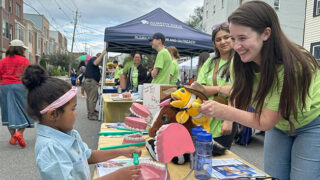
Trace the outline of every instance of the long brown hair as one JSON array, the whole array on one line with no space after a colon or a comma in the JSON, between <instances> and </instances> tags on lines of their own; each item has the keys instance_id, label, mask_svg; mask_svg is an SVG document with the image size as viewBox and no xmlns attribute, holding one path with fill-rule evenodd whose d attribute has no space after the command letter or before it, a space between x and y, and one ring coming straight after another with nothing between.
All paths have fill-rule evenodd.
<instances>
[{"instance_id":1,"label":"long brown hair","mask_svg":"<svg viewBox=\"0 0 320 180\"><path fill-rule=\"evenodd\" d=\"M167 47L167 51L168 50L170 54L172 54L175 59L180 59L180 56L178 51L176 47L172 46L168 46L170 47Z\"/></svg>"},{"instance_id":2,"label":"long brown hair","mask_svg":"<svg viewBox=\"0 0 320 180\"><path fill-rule=\"evenodd\" d=\"M233 66L234 76L233 88L230 100L234 107L244 110L248 110L251 102L257 102L255 107L256 115L260 116L262 112L264 102L267 95L271 90L273 84L275 83L278 91L281 81L278 76L277 67L282 65L284 69L284 74L283 85L280 98L279 111L284 119L290 122L290 133L294 132L295 128L290 116L292 113L296 122L298 110L303 110L306 106L306 98L309 93L309 89L312 79L312 75L319 67L319 65L312 55L301 47L295 44L288 39L280 28L280 24L276 13L271 6L264 2L260 1L251 1L242 5L230 15L228 19L229 23L241 25L252 28L257 34L262 34L267 27L271 28L271 34L268 40L264 41L261 51L261 63L259 68L261 76L256 93L253 97L253 83L254 71L258 66L253 62L243 63L238 53L235 53Z\"/></svg>"},{"instance_id":3,"label":"long brown hair","mask_svg":"<svg viewBox=\"0 0 320 180\"><path fill-rule=\"evenodd\" d=\"M6 56L12 56L16 55L25 56L24 54L25 50L25 48L18 46L10 46L6 52Z\"/></svg>"},{"instance_id":4,"label":"long brown hair","mask_svg":"<svg viewBox=\"0 0 320 180\"><path fill-rule=\"evenodd\" d=\"M210 55L208 52L201 52L199 56L197 69L197 73L198 75L201 68L205 62L207 59L208 61L208 59Z\"/></svg>"}]
</instances>

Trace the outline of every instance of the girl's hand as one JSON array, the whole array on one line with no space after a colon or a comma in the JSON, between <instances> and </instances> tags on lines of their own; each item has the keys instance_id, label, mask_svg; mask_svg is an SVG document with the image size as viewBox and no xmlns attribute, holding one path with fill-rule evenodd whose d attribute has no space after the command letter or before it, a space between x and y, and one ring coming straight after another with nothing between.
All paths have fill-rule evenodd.
<instances>
[{"instance_id":1,"label":"girl's hand","mask_svg":"<svg viewBox=\"0 0 320 180\"><path fill-rule=\"evenodd\" d=\"M233 123L232 121L224 121L222 126L221 129L221 135L230 135L232 133Z\"/></svg>"},{"instance_id":2,"label":"girl's hand","mask_svg":"<svg viewBox=\"0 0 320 180\"><path fill-rule=\"evenodd\" d=\"M133 153L138 153L140 157L141 155L141 149L140 149L137 147L130 147L121 149L122 150L121 155L131 158L133 158Z\"/></svg>"},{"instance_id":3,"label":"girl's hand","mask_svg":"<svg viewBox=\"0 0 320 180\"><path fill-rule=\"evenodd\" d=\"M134 165L134 166L125 167L118 170L114 172L114 176L116 179L123 180L134 180L132 179L136 180L139 179L140 175L140 168L142 168L138 165Z\"/></svg>"}]
</instances>

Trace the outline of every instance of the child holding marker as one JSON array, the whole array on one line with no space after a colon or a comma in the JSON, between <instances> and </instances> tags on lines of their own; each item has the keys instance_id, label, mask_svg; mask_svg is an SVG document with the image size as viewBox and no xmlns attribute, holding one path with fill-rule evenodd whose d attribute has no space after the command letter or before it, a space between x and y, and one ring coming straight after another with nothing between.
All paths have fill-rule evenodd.
<instances>
[{"instance_id":1,"label":"child holding marker","mask_svg":"<svg viewBox=\"0 0 320 180\"><path fill-rule=\"evenodd\" d=\"M36 162L42 179L50 180L51 179L58 179L62 180L69 179L86 180L91 178L89 166L88 164L92 164L105 161L120 156L132 157L134 153L141 154L141 149L134 147L103 151L89 149L86 143L83 142L78 132L72 128L77 114L75 110L77 103L77 88L70 85L66 82L56 78L48 77L45 71L40 66L34 65L30 65L26 70L23 76L23 83L28 90L28 94L27 99L28 107L27 111L30 116L39 121L37 128L37 138L35 148ZM116 179L127 180L138 179L140 175L140 166L136 165L127 167L97 179Z\"/></svg>"}]
</instances>

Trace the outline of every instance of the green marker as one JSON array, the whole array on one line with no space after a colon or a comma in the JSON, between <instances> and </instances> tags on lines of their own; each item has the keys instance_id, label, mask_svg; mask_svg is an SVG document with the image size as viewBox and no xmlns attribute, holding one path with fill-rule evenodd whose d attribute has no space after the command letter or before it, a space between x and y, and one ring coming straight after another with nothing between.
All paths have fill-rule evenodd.
<instances>
[{"instance_id":1,"label":"green marker","mask_svg":"<svg viewBox=\"0 0 320 180\"><path fill-rule=\"evenodd\" d=\"M137 153L133 153L133 162L136 166L137 165L139 164L139 154Z\"/></svg>"},{"instance_id":2,"label":"green marker","mask_svg":"<svg viewBox=\"0 0 320 180\"><path fill-rule=\"evenodd\" d=\"M100 150L106 150L115 149L128 147L135 146L141 146L146 144L146 142L141 142L137 143L135 143L125 144L112 146L102 147L101 146Z\"/></svg>"},{"instance_id":3,"label":"green marker","mask_svg":"<svg viewBox=\"0 0 320 180\"><path fill-rule=\"evenodd\" d=\"M135 130L130 130L132 129L118 127L117 129L120 130L133 131L137 131ZM145 131L139 131L137 132L147 133L148 135L148 130L143 130Z\"/></svg>"},{"instance_id":4,"label":"green marker","mask_svg":"<svg viewBox=\"0 0 320 180\"><path fill-rule=\"evenodd\" d=\"M118 131L113 131L115 132L100 132L97 134L101 136L102 135L124 135L129 134L140 133L136 131L120 131L122 132Z\"/></svg>"}]
</instances>

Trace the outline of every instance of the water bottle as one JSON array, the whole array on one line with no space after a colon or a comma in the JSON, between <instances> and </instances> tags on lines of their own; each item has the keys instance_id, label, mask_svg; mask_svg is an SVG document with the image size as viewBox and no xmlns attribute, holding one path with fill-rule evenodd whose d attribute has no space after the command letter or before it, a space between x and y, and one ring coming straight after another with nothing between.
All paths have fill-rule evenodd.
<instances>
[{"instance_id":1,"label":"water bottle","mask_svg":"<svg viewBox=\"0 0 320 180\"><path fill-rule=\"evenodd\" d=\"M192 128L191 131L191 135L194 147L196 147L196 140L197 134L203 132L207 132L199 126L195 127L197 128ZM190 168L193 169L194 169L195 157L195 153L196 152L190 154Z\"/></svg>"},{"instance_id":2,"label":"water bottle","mask_svg":"<svg viewBox=\"0 0 320 180\"><path fill-rule=\"evenodd\" d=\"M199 133L197 134L196 147L196 152L195 169L195 173L194 173L196 178L202 180L206 180L211 178L212 170L212 150L213 146L212 141L212 134L208 133Z\"/></svg>"}]
</instances>

